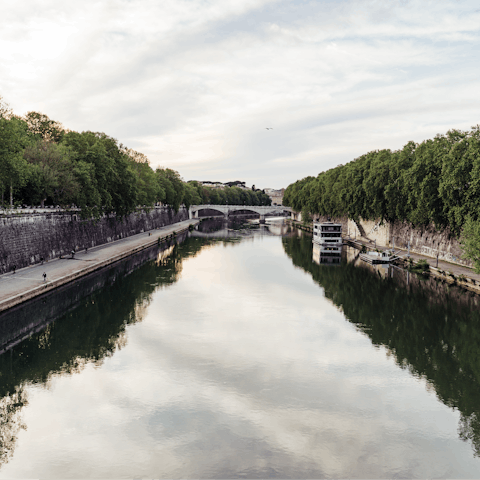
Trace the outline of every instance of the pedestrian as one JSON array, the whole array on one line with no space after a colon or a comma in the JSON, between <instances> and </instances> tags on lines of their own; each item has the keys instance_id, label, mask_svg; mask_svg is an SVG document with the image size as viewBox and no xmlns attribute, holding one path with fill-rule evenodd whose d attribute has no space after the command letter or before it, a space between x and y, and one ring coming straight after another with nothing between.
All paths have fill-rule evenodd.
<instances>
[{"instance_id":1,"label":"pedestrian","mask_svg":"<svg viewBox=\"0 0 480 480\"><path fill-rule=\"evenodd\" d=\"M71 257L73 260L75 253L75 252L73 249L71 252Z\"/></svg>"},{"instance_id":2,"label":"pedestrian","mask_svg":"<svg viewBox=\"0 0 480 480\"><path fill-rule=\"evenodd\" d=\"M41 264L42 266L44 262L44 258L42 257L40 257Z\"/></svg>"},{"instance_id":3,"label":"pedestrian","mask_svg":"<svg viewBox=\"0 0 480 480\"><path fill-rule=\"evenodd\" d=\"M12 266L13 274L15 274L16 269L16 265L14 265Z\"/></svg>"},{"instance_id":4,"label":"pedestrian","mask_svg":"<svg viewBox=\"0 0 480 480\"><path fill-rule=\"evenodd\" d=\"M45 271L43 274L44 282L46 282L46 279L47 275Z\"/></svg>"}]
</instances>

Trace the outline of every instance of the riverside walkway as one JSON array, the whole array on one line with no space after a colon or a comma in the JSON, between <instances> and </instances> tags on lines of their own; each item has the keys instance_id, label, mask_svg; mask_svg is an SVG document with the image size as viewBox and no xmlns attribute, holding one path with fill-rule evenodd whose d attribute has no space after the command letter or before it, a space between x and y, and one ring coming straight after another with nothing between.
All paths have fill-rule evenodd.
<instances>
[{"instance_id":1,"label":"riverside walkway","mask_svg":"<svg viewBox=\"0 0 480 480\"><path fill-rule=\"evenodd\" d=\"M160 239L173 234L173 232L180 233L188 230L189 226L197 224L199 220L191 219L128 237L109 243L90 248L86 251L77 251L72 259L70 255L48 261L43 264L37 264L17 270L16 273L11 272L0 276L0 312L47 292L115 262L144 249L157 244ZM46 280L42 277L45 272Z\"/></svg>"},{"instance_id":2,"label":"riverside walkway","mask_svg":"<svg viewBox=\"0 0 480 480\"><path fill-rule=\"evenodd\" d=\"M480 294L480 274L475 273L473 269L466 266L452 263L420 254L416 253L410 252L410 256L415 264L424 259L429 265L429 273L445 282L452 284L456 284L473 292ZM376 245L373 241L363 237L359 237L353 238L345 235L343 238L344 243L360 249L364 246L369 250L375 248L382 251L391 250L391 247ZM297 221L291 221L292 225L309 233L313 233L313 225L305 225ZM395 247L395 251L400 258L405 262L407 259L407 250L399 247Z\"/></svg>"},{"instance_id":3,"label":"riverside walkway","mask_svg":"<svg viewBox=\"0 0 480 480\"><path fill-rule=\"evenodd\" d=\"M449 283L454 283L480 294L480 274L475 273L474 270L468 267L452 263L442 260L437 260L434 258L416 253L410 252L410 256L416 264L421 260L425 260L429 265L430 273L439 278ZM368 241L345 237L343 241L360 249L363 245L368 249L373 249L373 244ZM408 253L406 249L396 247L395 252L405 261ZM376 248L383 251L390 250L390 247L380 246L377 245Z\"/></svg>"}]
</instances>

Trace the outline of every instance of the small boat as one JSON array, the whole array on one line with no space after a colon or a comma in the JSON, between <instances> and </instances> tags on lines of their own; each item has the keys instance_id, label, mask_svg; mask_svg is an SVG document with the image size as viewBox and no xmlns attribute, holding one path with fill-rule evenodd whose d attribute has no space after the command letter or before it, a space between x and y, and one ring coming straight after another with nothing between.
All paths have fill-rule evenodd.
<instances>
[{"instance_id":1,"label":"small boat","mask_svg":"<svg viewBox=\"0 0 480 480\"><path fill-rule=\"evenodd\" d=\"M394 255L389 251L379 251L381 252L374 251L370 251L359 255L361 260L373 265L378 264L389 264L394 259Z\"/></svg>"}]
</instances>

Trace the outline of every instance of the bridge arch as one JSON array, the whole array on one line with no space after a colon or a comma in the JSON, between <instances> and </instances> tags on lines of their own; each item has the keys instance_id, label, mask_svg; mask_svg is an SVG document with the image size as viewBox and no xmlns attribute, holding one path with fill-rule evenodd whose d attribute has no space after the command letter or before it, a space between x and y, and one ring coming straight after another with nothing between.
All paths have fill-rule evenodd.
<instances>
[{"instance_id":1,"label":"bridge arch","mask_svg":"<svg viewBox=\"0 0 480 480\"><path fill-rule=\"evenodd\" d=\"M281 206L263 206L241 205L192 205L189 210L189 218L197 218L199 211L208 209L217 211L225 216L226 216L237 211L248 211L260 215L260 219L264 219L266 215L290 212L292 208Z\"/></svg>"},{"instance_id":2,"label":"bridge arch","mask_svg":"<svg viewBox=\"0 0 480 480\"><path fill-rule=\"evenodd\" d=\"M199 211L200 212L206 210L217 212L218 215L222 215L224 216L226 215L224 211L221 209L216 208L216 206L212 205L204 205L206 206L201 206L205 208L190 209L193 215L192 216L197 219Z\"/></svg>"}]
</instances>

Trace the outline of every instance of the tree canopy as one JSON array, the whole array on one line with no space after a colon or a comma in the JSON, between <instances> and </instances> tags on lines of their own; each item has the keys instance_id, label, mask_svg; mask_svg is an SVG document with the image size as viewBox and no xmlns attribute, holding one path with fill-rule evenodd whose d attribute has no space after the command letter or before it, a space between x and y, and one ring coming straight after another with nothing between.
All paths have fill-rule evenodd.
<instances>
[{"instance_id":1,"label":"tree canopy","mask_svg":"<svg viewBox=\"0 0 480 480\"><path fill-rule=\"evenodd\" d=\"M417 144L411 140L401 150L393 151L387 149L369 152L348 163L320 173L317 177L307 177L287 186L282 203L304 213L334 216L347 216L355 220L362 218L367 220L404 221L418 227L434 224L438 230L447 228L458 238L463 232L462 241L468 252L467 257L476 261L480 272L480 243L472 240L480 231L480 124L468 131L452 130Z\"/></svg>"},{"instance_id":2,"label":"tree canopy","mask_svg":"<svg viewBox=\"0 0 480 480\"><path fill-rule=\"evenodd\" d=\"M380 219L388 221L406 221L417 226L433 224L438 228L448 227L456 234L460 233L468 216L474 221L480 220L480 125L467 132L453 130L420 143L408 142L401 150L393 151L388 149L369 152L348 163L320 173L317 177L307 177L288 186L285 192L283 203L298 211L304 211L314 214L335 216L346 215L354 219L362 218L367 220Z\"/></svg>"},{"instance_id":3,"label":"tree canopy","mask_svg":"<svg viewBox=\"0 0 480 480\"><path fill-rule=\"evenodd\" d=\"M88 131L78 132L65 129L62 124L39 112L29 112L23 117L14 115L7 103L0 98L0 179L1 205L8 204L46 205L73 206L80 208L83 218L112 214L122 217L132 212L138 207L151 207L159 203L170 206L177 212L182 204L188 207L193 204L224 204L269 205L271 200L265 193L248 191L234 186L244 182L232 182L232 186L222 190L211 187L203 187L197 182L185 182L177 171L169 168L152 169L147 157L142 153L126 147L105 133Z\"/></svg>"}]
</instances>

